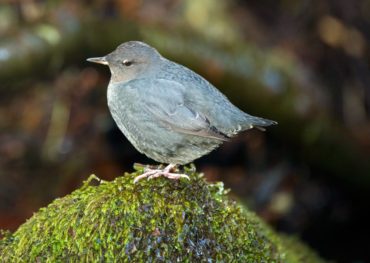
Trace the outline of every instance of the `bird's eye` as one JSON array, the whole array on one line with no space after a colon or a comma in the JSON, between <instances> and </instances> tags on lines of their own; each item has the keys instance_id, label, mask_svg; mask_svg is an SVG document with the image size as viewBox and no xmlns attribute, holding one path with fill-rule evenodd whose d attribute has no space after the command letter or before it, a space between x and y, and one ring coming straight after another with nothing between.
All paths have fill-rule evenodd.
<instances>
[{"instance_id":1,"label":"bird's eye","mask_svg":"<svg viewBox=\"0 0 370 263\"><path fill-rule=\"evenodd\" d=\"M124 63L122 64L126 66L130 66L134 63L133 62L129 60L125 60L121 63Z\"/></svg>"}]
</instances>

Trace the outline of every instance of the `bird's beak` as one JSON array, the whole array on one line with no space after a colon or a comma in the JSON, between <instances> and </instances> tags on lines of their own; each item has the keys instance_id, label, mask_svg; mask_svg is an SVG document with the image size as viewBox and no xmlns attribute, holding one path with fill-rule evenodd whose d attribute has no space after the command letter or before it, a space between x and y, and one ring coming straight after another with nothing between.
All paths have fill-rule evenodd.
<instances>
[{"instance_id":1,"label":"bird's beak","mask_svg":"<svg viewBox=\"0 0 370 263\"><path fill-rule=\"evenodd\" d=\"M106 57L96 57L92 58L88 58L87 61L90 62L97 63L105 65L108 65L108 60L107 62Z\"/></svg>"}]
</instances>

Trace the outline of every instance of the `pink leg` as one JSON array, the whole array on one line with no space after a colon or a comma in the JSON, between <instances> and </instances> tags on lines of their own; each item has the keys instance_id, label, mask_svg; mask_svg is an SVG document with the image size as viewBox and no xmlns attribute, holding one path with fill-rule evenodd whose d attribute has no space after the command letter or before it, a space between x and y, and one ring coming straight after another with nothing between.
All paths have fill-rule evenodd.
<instances>
[{"instance_id":1,"label":"pink leg","mask_svg":"<svg viewBox=\"0 0 370 263\"><path fill-rule=\"evenodd\" d=\"M174 179L176 180L181 178L185 178L189 180L190 180L188 176L186 174L172 173L171 172L172 169L176 167L176 165L174 164L170 164L163 169L164 170L158 169L151 169L147 168L143 174L138 176L134 179L134 183L135 183L144 178L147 178L148 180L162 176L166 177L170 179Z\"/></svg>"}]
</instances>

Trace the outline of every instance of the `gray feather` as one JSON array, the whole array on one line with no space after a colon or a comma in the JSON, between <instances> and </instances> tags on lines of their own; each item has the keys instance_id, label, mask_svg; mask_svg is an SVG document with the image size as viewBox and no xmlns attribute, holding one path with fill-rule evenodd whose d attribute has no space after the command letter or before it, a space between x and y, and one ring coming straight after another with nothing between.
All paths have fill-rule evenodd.
<instances>
[{"instance_id":1,"label":"gray feather","mask_svg":"<svg viewBox=\"0 0 370 263\"><path fill-rule=\"evenodd\" d=\"M108 64L112 73L112 77L108 89L108 104L112 115L118 126L135 148L149 157L159 162L179 164L188 163L208 153L217 147L224 141L244 130L268 126L277 123L266 119L255 117L243 112L231 103L225 96L206 80L194 72L183 66L163 58L155 49L144 43L135 41L131 41L121 45L114 51L106 56L89 61Z\"/></svg>"}]
</instances>

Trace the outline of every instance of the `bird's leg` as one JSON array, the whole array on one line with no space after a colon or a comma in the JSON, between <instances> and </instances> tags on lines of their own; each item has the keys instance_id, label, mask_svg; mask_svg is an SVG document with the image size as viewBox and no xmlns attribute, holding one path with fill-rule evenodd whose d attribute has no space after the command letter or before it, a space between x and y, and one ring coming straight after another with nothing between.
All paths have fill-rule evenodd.
<instances>
[{"instance_id":1,"label":"bird's leg","mask_svg":"<svg viewBox=\"0 0 370 263\"><path fill-rule=\"evenodd\" d=\"M175 179L185 178L189 180L190 180L188 176L189 175L176 173L171 172L172 169L176 167L176 164L170 164L163 169L153 169L147 168L143 171L146 171L141 175L137 176L134 180L134 184L135 183L144 178L148 178L148 180L162 176L166 177L170 179Z\"/></svg>"}]
</instances>

